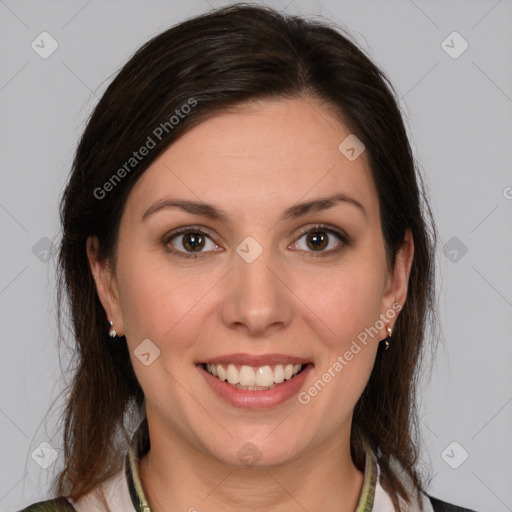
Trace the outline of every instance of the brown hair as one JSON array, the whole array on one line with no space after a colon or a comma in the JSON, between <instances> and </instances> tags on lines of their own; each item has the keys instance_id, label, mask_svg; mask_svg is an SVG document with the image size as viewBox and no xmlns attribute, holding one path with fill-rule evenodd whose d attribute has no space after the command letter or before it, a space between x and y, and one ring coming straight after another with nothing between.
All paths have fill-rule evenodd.
<instances>
[{"instance_id":1,"label":"brown hair","mask_svg":"<svg viewBox=\"0 0 512 512\"><path fill-rule=\"evenodd\" d=\"M133 372L125 340L109 343L107 317L101 305L86 255L85 244L87 237L95 234L100 240L100 257L108 259L114 269L119 223L126 199L137 179L159 155L183 133L210 116L247 101L256 99L312 97L329 106L365 145L379 197L382 229L388 262L392 269L408 228L412 233L415 247L407 300L396 322L390 351L379 349L370 379L354 410L350 453L360 471L364 466L363 442L367 441L374 450L397 509L397 496L410 499L390 461L395 457L418 489L425 490L418 468L419 436L416 394L426 326L435 325L434 253L436 242L434 223L417 166L412 154L394 90L384 73L337 27L325 21L315 21L286 15L266 7L238 4L186 20L150 40L139 49L116 76L93 111L78 146L60 210L63 233L59 256L59 325L66 293L69 303L75 337L73 379L69 387L64 418L64 467L54 482L55 492L79 499L118 470L124 455L118 443L126 419L142 420L144 394ZM146 143L150 136L155 144L147 156L127 167L133 152ZM176 124L170 116L180 117Z\"/></svg>"}]
</instances>

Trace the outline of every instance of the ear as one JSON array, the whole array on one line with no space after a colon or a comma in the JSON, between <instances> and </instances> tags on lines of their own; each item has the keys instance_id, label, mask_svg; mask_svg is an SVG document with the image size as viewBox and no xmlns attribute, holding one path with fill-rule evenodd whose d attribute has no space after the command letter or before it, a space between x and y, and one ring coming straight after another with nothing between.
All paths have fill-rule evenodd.
<instances>
[{"instance_id":1,"label":"ear","mask_svg":"<svg viewBox=\"0 0 512 512\"><path fill-rule=\"evenodd\" d=\"M389 272L385 287L382 303L384 309L380 312L388 317L385 313L391 309L396 311L396 303L400 304L400 310L405 303L407 295L409 278L414 255L414 243L411 231L408 229L405 233L403 244L396 256L395 267ZM393 328L394 322L391 326Z\"/></svg>"},{"instance_id":2,"label":"ear","mask_svg":"<svg viewBox=\"0 0 512 512\"><path fill-rule=\"evenodd\" d=\"M113 321L113 326L118 336L124 336L124 326L116 280L108 261L101 260L99 254L100 245L97 236L88 236L86 243L86 250L88 259L92 274L94 278L98 295L109 321Z\"/></svg>"}]
</instances>

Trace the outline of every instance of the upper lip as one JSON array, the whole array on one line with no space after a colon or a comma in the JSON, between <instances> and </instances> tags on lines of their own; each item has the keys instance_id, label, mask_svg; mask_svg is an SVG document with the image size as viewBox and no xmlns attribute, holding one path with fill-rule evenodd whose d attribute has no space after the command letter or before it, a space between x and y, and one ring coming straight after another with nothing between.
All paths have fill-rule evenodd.
<instances>
[{"instance_id":1,"label":"upper lip","mask_svg":"<svg viewBox=\"0 0 512 512\"><path fill-rule=\"evenodd\" d=\"M288 364L306 364L310 362L310 360L300 357L283 354L268 354L258 355L242 353L234 353L210 358L203 360L200 364L219 364L228 363L251 366L258 367L267 365Z\"/></svg>"}]
</instances>

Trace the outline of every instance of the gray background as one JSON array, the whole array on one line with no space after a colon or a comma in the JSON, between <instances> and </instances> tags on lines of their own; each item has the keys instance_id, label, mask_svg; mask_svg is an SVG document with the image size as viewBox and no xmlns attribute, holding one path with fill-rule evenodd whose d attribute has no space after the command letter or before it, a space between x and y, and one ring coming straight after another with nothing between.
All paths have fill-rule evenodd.
<instances>
[{"instance_id":1,"label":"gray background","mask_svg":"<svg viewBox=\"0 0 512 512\"><path fill-rule=\"evenodd\" d=\"M421 406L424 463L432 467L432 495L484 512L512 511L512 337L512 29L512 0L490 1L315 1L286 0L269 4L291 13L324 15L348 29L389 77L399 93L413 147L425 174L440 235L438 286L443 339L430 380L424 379ZM51 461L52 448L39 447L44 441L59 451L59 437L54 431L56 414L62 402L57 400L51 414L46 414L64 384L56 344L54 256L47 263L50 240L57 244L59 236L57 205L85 119L117 70L143 42L183 18L223 4L214 0L189 2L139 1L0 1L0 109L2 121L0 135L0 227L1 231L0 302L2 334L0 365L0 511L16 510L47 495L49 478L59 466L59 459L45 470L39 464ZM31 48L32 40L48 49L51 42L38 36L45 30L58 42L58 49L45 60ZM467 50L455 59L450 54L462 50L463 41L454 37L441 44L455 30L470 44Z\"/></svg>"}]
</instances>

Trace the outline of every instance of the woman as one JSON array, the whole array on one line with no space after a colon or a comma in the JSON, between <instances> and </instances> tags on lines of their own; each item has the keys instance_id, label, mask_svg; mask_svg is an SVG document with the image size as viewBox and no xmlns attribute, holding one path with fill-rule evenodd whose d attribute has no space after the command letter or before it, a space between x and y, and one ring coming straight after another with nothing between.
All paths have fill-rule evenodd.
<instances>
[{"instance_id":1,"label":"woman","mask_svg":"<svg viewBox=\"0 0 512 512\"><path fill-rule=\"evenodd\" d=\"M428 496L426 479L416 470L419 448L415 392L427 320L434 321L434 224L420 185L401 116L386 77L339 29L254 6L240 5L217 10L181 23L146 43L126 64L98 103L80 142L61 206L63 237L60 251L61 285L69 297L77 345L77 365L65 412L65 465L55 484L56 499L35 504L25 510L201 511L260 510L414 511L466 510Z\"/></svg>"}]
</instances>

